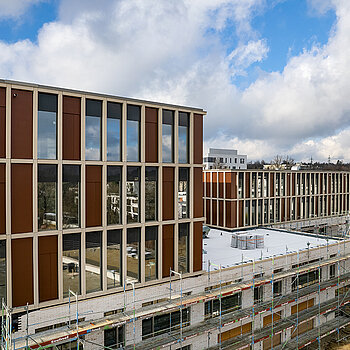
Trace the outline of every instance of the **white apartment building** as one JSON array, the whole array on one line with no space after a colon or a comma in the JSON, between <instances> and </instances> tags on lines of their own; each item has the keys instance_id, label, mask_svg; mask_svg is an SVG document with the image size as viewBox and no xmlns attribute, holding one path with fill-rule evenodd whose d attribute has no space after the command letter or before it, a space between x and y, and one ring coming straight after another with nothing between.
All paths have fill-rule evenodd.
<instances>
[{"instance_id":1,"label":"white apartment building","mask_svg":"<svg viewBox=\"0 0 350 350\"><path fill-rule=\"evenodd\" d=\"M221 169L247 169L247 155L239 155L237 150L229 149L225 149L209 148L207 155L206 155L203 160L205 170L218 168Z\"/></svg>"}]
</instances>

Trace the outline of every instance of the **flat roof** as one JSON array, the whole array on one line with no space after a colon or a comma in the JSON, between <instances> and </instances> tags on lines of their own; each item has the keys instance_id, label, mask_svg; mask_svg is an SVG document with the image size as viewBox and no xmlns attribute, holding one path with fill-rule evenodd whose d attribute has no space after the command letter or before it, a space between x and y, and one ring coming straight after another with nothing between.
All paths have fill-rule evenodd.
<instances>
[{"instance_id":1,"label":"flat roof","mask_svg":"<svg viewBox=\"0 0 350 350\"><path fill-rule=\"evenodd\" d=\"M206 111L198 107L183 106L181 105L162 103L158 102L133 98L124 97L115 95L98 93L95 92L78 90L59 87L54 86L50 86L33 83L12 80L0 79L0 83L24 86L42 89L51 90L58 90L69 93L86 95L85 94L101 98L110 98L123 100L136 103L144 103L148 104L173 108L190 110L197 111L202 114L207 114Z\"/></svg>"},{"instance_id":2,"label":"flat roof","mask_svg":"<svg viewBox=\"0 0 350 350\"><path fill-rule=\"evenodd\" d=\"M264 249L257 248L253 250L234 248L231 247L231 236L235 233L216 229L209 230L208 238L203 238L203 269L208 270L208 261L217 265L222 265L222 267L229 267L237 265L243 261L246 262L263 258L270 258L273 256L296 252L299 250L308 248L307 243L310 243L310 248L314 248L320 245L327 245L327 240L318 236L299 232L293 232L282 230L260 228L256 229L234 232L237 233L253 235L264 235ZM339 240L332 239L328 239L329 244L335 243Z\"/></svg>"}]
</instances>

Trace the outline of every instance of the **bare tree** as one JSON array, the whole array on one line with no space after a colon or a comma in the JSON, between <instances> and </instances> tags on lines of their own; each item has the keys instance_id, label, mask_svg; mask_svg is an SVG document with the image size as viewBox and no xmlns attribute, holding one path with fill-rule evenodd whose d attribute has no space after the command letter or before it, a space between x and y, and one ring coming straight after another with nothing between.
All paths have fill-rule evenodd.
<instances>
[{"instance_id":1,"label":"bare tree","mask_svg":"<svg viewBox=\"0 0 350 350\"><path fill-rule=\"evenodd\" d=\"M281 155L277 155L272 159L271 164L272 165L277 169L281 169L282 168L283 158Z\"/></svg>"}]
</instances>

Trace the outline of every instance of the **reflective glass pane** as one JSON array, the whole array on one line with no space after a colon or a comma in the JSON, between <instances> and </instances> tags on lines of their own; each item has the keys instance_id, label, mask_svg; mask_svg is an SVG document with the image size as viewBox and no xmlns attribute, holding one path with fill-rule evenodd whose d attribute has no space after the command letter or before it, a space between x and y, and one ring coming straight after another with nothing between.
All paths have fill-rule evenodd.
<instances>
[{"instance_id":1,"label":"reflective glass pane","mask_svg":"<svg viewBox=\"0 0 350 350\"><path fill-rule=\"evenodd\" d=\"M120 214L121 210L121 167L117 166L108 166L107 169L107 221L108 225L115 224L121 224L121 218Z\"/></svg>"},{"instance_id":2,"label":"reflective glass pane","mask_svg":"<svg viewBox=\"0 0 350 350\"><path fill-rule=\"evenodd\" d=\"M178 272L183 273L185 273L189 271L189 224L185 223L187 224L179 224L179 230L178 251Z\"/></svg>"},{"instance_id":3,"label":"reflective glass pane","mask_svg":"<svg viewBox=\"0 0 350 350\"><path fill-rule=\"evenodd\" d=\"M121 272L121 256L122 256L121 252L122 234L122 230L112 230L107 232L107 288L113 288L122 285Z\"/></svg>"},{"instance_id":4,"label":"reflective glass pane","mask_svg":"<svg viewBox=\"0 0 350 350\"><path fill-rule=\"evenodd\" d=\"M126 188L127 192L126 196L127 202L127 223L139 222L140 219L139 216L140 207L139 209L140 184L140 167L127 167L127 179Z\"/></svg>"},{"instance_id":5,"label":"reflective glass pane","mask_svg":"<svg viewBox=\"0 0 350 350\"><path fill-rule=\"evenodd\" d=\"M119 161L121 160L120 151L120 143L121 145L120 132L121 128L120 127L120 119L117 119L107 118L107 160L110 161Z\"/></svg>"},{"instance_id":6,"label":"reflective glass pane","mask_svg":"<svg viewBox=\"0 0 350 350\"><path fill-rule=\"evenodd\" d=\"M88 293L97 291L102 290L102 270L101 266L102 242L102 236L101 232L86 232L86 246L85 257L86 255L85 263L86 285L86 292Z\"/></svg>"},{"instance_id":7,"label":"reflective glass pane","mask_svg":"<svg viewBox=\"0 0 350 350\"><path fill-rule=\"evenodd\" d=\"M157 198L158 190L157 192L158 185L157 181L158 175L158 169L155 167L146 167L145 174L146 175L145 180L145 221L155 221L157 218Z\"/></svg>"},{"instance_id":8,"label":"reflective glass pane","mask_svg":"<svg viewBox=\"0 0 350 350\"><path fill-rule=\"evenodd\" d=\"M127 232L127 280L137 282L140 280L140 262L139 258L140 240L140 228L129 228Z\"/></svg>"},{"instance_id":9,"label":"reflective glass pane","mask_svg":"<svg viewBox=\"0 0 350 350\"><path fill-rule=\"evenodd\" d=\"M179 219L186 218L190 217L189 216L189 184L189 169L187 168L179 168L179 174L178 195L178 215Z\"/></svg>"},{"instance_id":10,"label":"reflective glass pane","mask_svg":"<svg viewBox=\"0 0 350 350\"><path fill-rule=\"evenodd\" d=\"M80 227L80 166L76 165L63 165L63 181L62 185L63 199L63 229L74 228Z\"/></svg>"},{"instance_id":11,"label":"reflective glass pane","mask_svg":"<svg viewBox=\"0 0 350 350\"><path fill-rule=\"evenodd\" d=\"M169 162L169 163L173 162L173 125L163 124L162 127L162 158L163 162Z\"/></svg>"},{"instance_id":12,"label":"reflective glass pane","mask_svg":"<svg viewBox=\"0 0 350 350\"><path fill-rule=\"evenodd\" d=\"M85 144L85 154L86 160L100 160L101 158L100 146L101 140L101 118L94 116L88 116L87 114L85 122L86 123L85 127L86 129Z\"/></svg>"},{"instance_id":13,"label":"reflective glass pane","mask_svg":"<svg viewBox=\"0 0 350 350\"><path fill-rule=\"evenodd\" d=\"M139 121L129 120L127 122L127 161L131 161L138 162L139 160Z\"/></svg>"},{"instance_id":14,"label":"reflective glass pane","mask_svg":"<svg viewBox=\"0 0 350 350\"><path fill-rule=\"evenodd\" d=\"M56 121L57 119L57 95L43 93L39 93L38 96L38 159L56 159L57 131Z\"/></svg>"},{"instance_id":15,"label":"reflective glass pane","mask_svg":"<svg viewBox=\"0 0 350 350\"><path fill-rule=\"evenodd\" d=\"M63 291L64 297L69 297L69 289L76 293L80 293L80 269L81 249L80 244L81 240L80 233L74 234L63 235L63 252L62 256L63 266Z\"/></svg>"},{"instance_id":16,"label":"reflective glass pane","mask_svg":"<svg viewBox=\"0 0 350 350\"><path fill-rule=\"evenodd\" d=\"M0 300L2 300L4 298L6 301L6 242L5 240L1 240L0 243Z\"/></svg>"},{"instance_id":17,"label":"reflective glass pane","mask_svg":"<svg viewBox=\"0 0 350 350\"><path fill-rule=\"evenodd\" d=\"M57 215L57 166L53 165L39 164L38 167L38 230L53 230L57 229L56 217Z\"/></svg>"},{"instance_id":18,"label":"reflective glass pane","mask_svg":"<svg viewBox=\"0 0 350 350\"><path fill-rule=\"evenodd\" d=\"M38 159L56 159L56 116L57 118L56 112L38 111Z\"/></svg>"},{"instance_id":19,"label":"reflective glass pane","mask_svg":"<svg viewBox=\"0 0 350 350\"><path fill-rule=\"evenodd\" d=\"M187 141L188 135L188 128L184 126L179 126L178 131L178 159L179 163L188 163L188 139Z\"/></svg>"},{"instance_id":20,"label":"reflective glass pane","mask_svg":"<svg viewBox=\"0 0 350 350\"><path fill-rule=\"evenodd\" d=\"M145 240L145 280L147 281L157 279L157 254L158 226L152 227L146 227Z\"/></svg>"}]
</instances>

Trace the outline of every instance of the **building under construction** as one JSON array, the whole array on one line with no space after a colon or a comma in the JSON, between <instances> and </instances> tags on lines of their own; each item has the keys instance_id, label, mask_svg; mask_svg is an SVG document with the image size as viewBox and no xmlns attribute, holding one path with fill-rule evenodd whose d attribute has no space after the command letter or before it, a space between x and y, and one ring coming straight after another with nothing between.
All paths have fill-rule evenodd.
<instances>
[{"instance_id":1,"label":"building under construction","mask_svg":"<svg viewBox=\"0 0 350 350\"><path fill-rule=\"evenodd\" d=\"M125 291L80 302L73 294L69 303L24 314L18 319L18 331L12 334L5 329L10 323L11 310L3 309L3 349L43 348L56 349L76 349L79 342L79 348L90 349L110 349L122 347L129 349L158 349L163 348L186 349L297 349L312 346L325 349L329 341L344 341L343 329L350 323L347 307L350 300L349 290L350 282L350 240L275 229L258 229L234 234L211 229L208 239L204 239L203 262L203 271L186 277L177 272L171 271L169 281L139 288L134 284L125 286Z\"/></svg>"}]
</instances>

